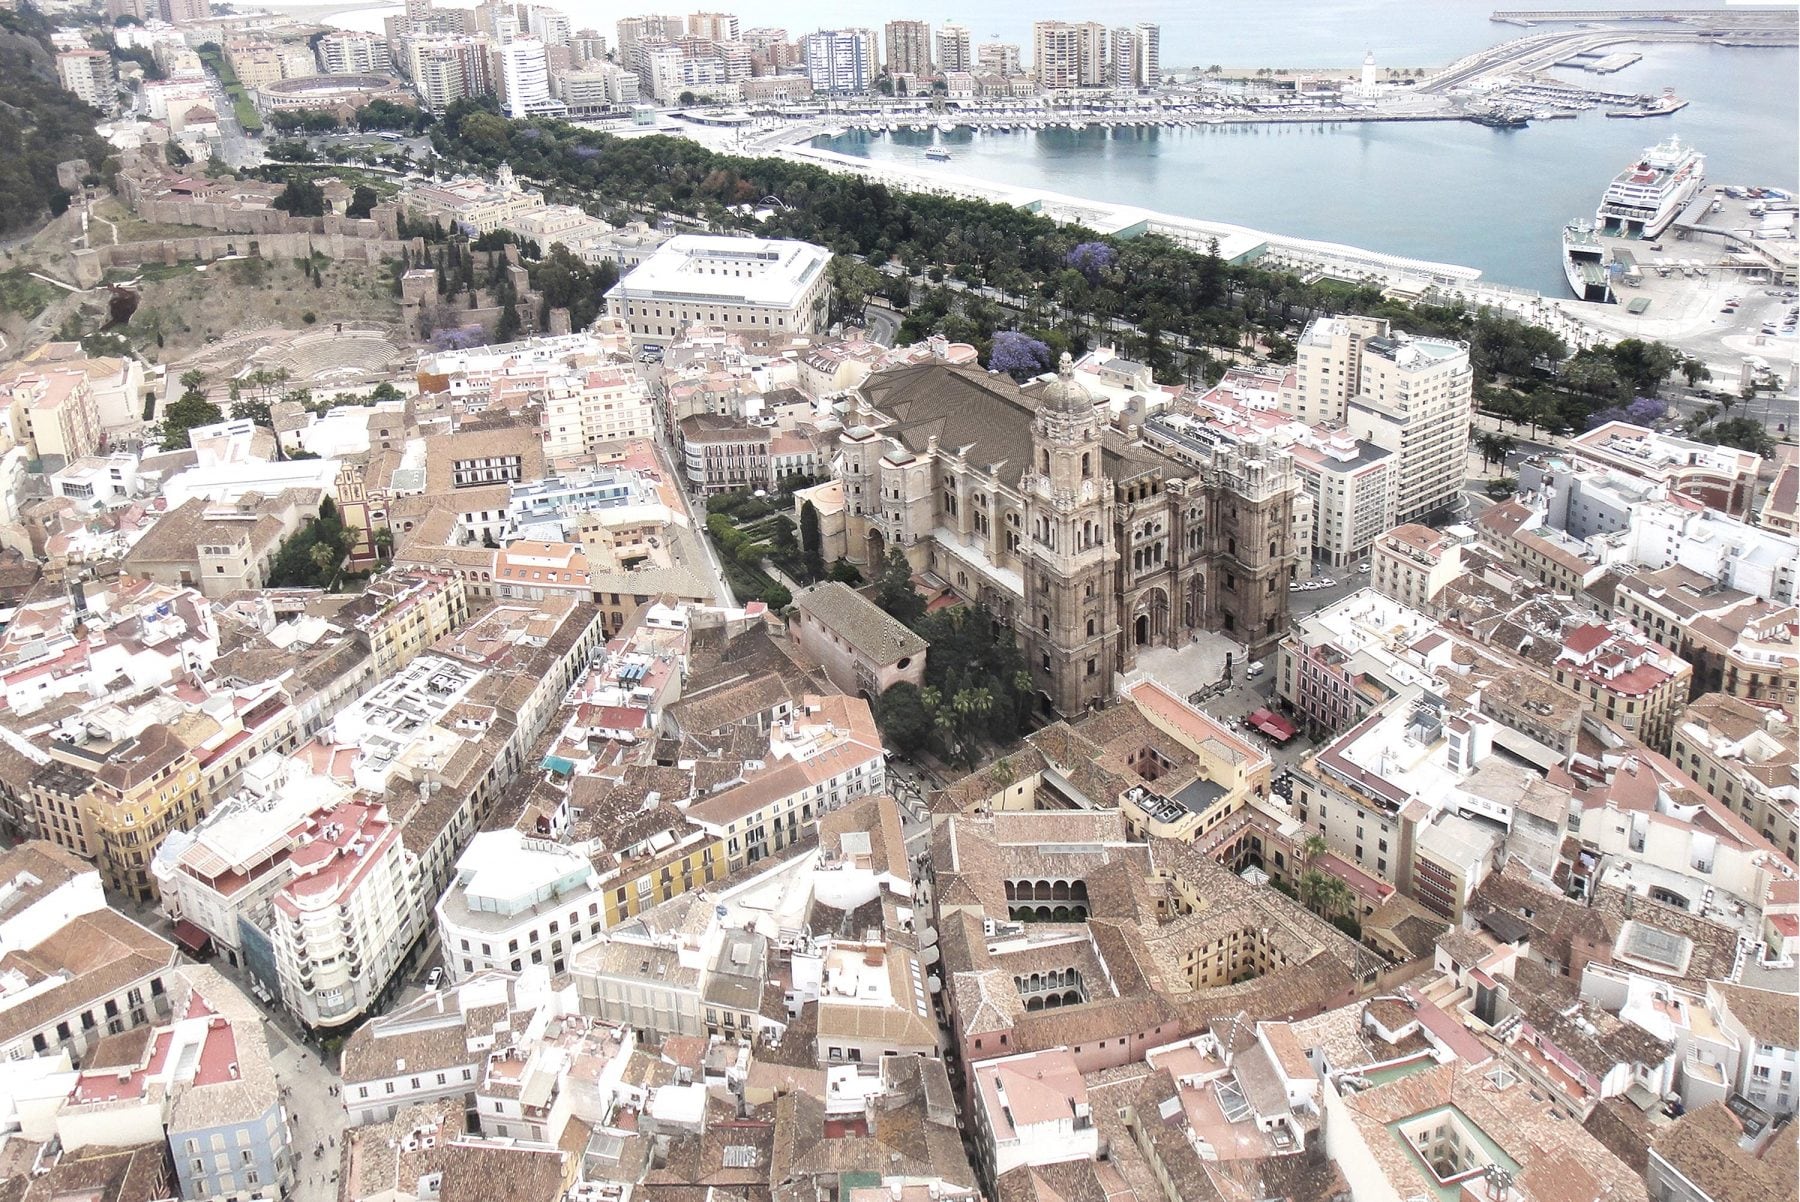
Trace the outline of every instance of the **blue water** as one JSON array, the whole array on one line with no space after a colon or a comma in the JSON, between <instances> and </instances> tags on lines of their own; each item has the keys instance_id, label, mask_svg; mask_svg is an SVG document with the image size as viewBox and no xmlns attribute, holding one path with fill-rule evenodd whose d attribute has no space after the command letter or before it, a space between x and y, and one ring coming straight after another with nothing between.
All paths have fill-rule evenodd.
<instances>
[{"instance_id":1,"label":"blue water","mask_svg":"<svg viewBox=\"0 0 1800 1202\"><path fill-rule=\"evenodd\" d=\"M956 157L938 169L1003 183L1049 190L1477 268L1488 278L1561 296L1560 229L1569 218L1591 215L1609 180L1644 147L1674 133L1706 154L1709 181L1795 187L1800 142L1794 99L1800 84L1796 51L1646 45L1642 63L1608 77L1569 72L1610 91L1657 91L1670 86L1692 103L1673 117L1638 121L1605 119L1597 109L1568 121L1539 122L1522 131L1494 130L1464 122L1246 126L993 133L850 135L816 142L838 152L926 166L925 147L945 143Z\"/></svg>"},{"instance_id":2,"label":"blue water","mask_svg":"<svg viewBox=\"0 0 1800 1202\"><path fill-rule=\"evenodd\" d=\"M1496 131L1466 123L1220 127L1173 130L919 134L872 138L857 133L819 143L841 152L925 165L924 148L942 141L956 157L938 170L1481 268L1486 277L1559 295L1564 291L1559 259L1560 227L1571 217L1590 216L1610 178L1644 147L1675 132L1707 154L1710 182L1800 186L1800 51L1645 45L1638 65L1608 77L1568 71L1568 78L1608 91L1655 92L1670 86L1692 103L1670 119L1609 121L1596 112L1519 131ZM978 41L1013 41L1029 49L1031 22L1042 19L1100 19L1111 25L1147 20L1162 25L1162 65L1171 71L1192 65L1354 67L1369 50L1384 67L1434 67L1524 32L1488 19L1503 0L1145 0L999 0L936 13L894 0L760 0L710 6L738 13L743 26L780 25L793 36L821 26L880 25L896 16L962 22ZM617 16L658 6L562 0L575 23L612 35ZM374 9L331 18L349 27L379 27Z\"/></svg>"}]
</instances>

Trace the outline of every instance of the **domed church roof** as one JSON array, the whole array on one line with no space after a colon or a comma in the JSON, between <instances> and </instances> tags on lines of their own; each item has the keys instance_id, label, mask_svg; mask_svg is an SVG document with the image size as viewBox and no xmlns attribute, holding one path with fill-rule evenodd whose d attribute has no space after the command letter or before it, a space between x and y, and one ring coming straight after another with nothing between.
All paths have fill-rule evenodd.
<instances>
[{"instance_id":1,"label":"domed church roof","mask_svg":"<svg viewBox=\"0 0 1800 1202\"><path fill-rule=\"evenodd\" d=\"M1096 402L1095 397L1087 388L1074 378L1072 359L1068 352L1064 352L1059 361L1057 379L1044 387L1040 395L1042 406L1054 412L1078 416L1090 416Z\"/></svg>"}]
</instances>

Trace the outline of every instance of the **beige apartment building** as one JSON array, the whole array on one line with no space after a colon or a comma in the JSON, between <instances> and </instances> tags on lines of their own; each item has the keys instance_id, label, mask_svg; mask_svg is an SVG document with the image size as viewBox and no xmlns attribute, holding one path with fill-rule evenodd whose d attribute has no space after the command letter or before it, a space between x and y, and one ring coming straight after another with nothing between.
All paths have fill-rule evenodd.
<instances>
[{"instance_id":1,"label":"beige apartment building","mask_svg":"<svg viewBox=\"0 0 1800 1202\"><path fill-rule=\"evenodd\" d=\"M1040 21L1033 24L1033 64L1041 87L1046 90L1104 86L1107 81L1107 31L1105 26L1097 22L1074 23L1061 21Z\"/></svg>"},{"instance_id":2,"label":"beige apartment building","mask_svg":"<svg viewBox=\"0 0 1800 1202\"><path fill-rule=\"evenodd\" d=\"M1781 711L1759 706L1738 698L1715 693L1701 697L1688 706L1675 723L1670 754L1677 766L1792 859L1800 856L1800 768L1794 723Z\"/></svg>"},{"instance_id":3,"label":"beige apartment building","mask_svg":"<svg viewBox=\"0 0 1800 1202\"><path fill-rule=\"evenodd\" d=\"M1429 612L1438 593L1462 573L1462 540L1428 526L1406 523L1386 531L1375 542L1371 559L1373 584L1378 592L1409 607Z\"/></svg>"}]
</instances>

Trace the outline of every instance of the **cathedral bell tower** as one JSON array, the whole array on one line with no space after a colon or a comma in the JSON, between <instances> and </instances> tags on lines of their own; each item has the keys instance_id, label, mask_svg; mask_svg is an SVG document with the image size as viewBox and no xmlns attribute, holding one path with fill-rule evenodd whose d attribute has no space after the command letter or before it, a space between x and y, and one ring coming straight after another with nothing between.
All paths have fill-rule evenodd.
<instances>
[{"instance_id":1,"label":"cathedral bell tower","mask_svg":"<svg viewBox=\"0 0 1800 1202\"><path fill-rule=\"evenodd\" d=\"M1102 473L1103 420L1090 393L1074 379L1070 356L1063 354L1056 380L1041 390L1032 429L1032 460L1021 477L1020 491L1024 499L1024 603L1020 618L1027 661L1038 689L1057 713L1071 717L1111 699L1118 655L1113 486Z\"/></svg>"}]
</instances>

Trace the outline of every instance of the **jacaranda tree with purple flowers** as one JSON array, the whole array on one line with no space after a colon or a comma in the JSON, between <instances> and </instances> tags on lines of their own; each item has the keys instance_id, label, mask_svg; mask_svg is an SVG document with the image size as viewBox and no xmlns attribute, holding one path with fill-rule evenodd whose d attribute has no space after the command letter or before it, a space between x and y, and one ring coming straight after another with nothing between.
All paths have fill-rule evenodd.
<instances>
[{"instance_id":1,"label":"jacaranda tree with purple flowers","mask_svg":"<svg viewBox=\"0 0 1800 1202\"><path fill-rule=\"evenodd\" d=\"M1118 258L1115 250L1104 242L1088 241L1077 244L1066 255L1066 262L1085 277L1092 284L1096 284L1103 273L1112 267Z\"/></svg>"},{"instance_id":2,"label":"jacaranda tree with purple flowers","mask_svg":"<svg viewBox=\"0 0 1800 1202\"><path fill-rule=\"evenodd\" d=\"M1047 343L1015 330L996 332L991 343L988 366L990 370L1005 372L1019 382L1049 370L1053 360Z\"/></svg>"}]
</instances>

